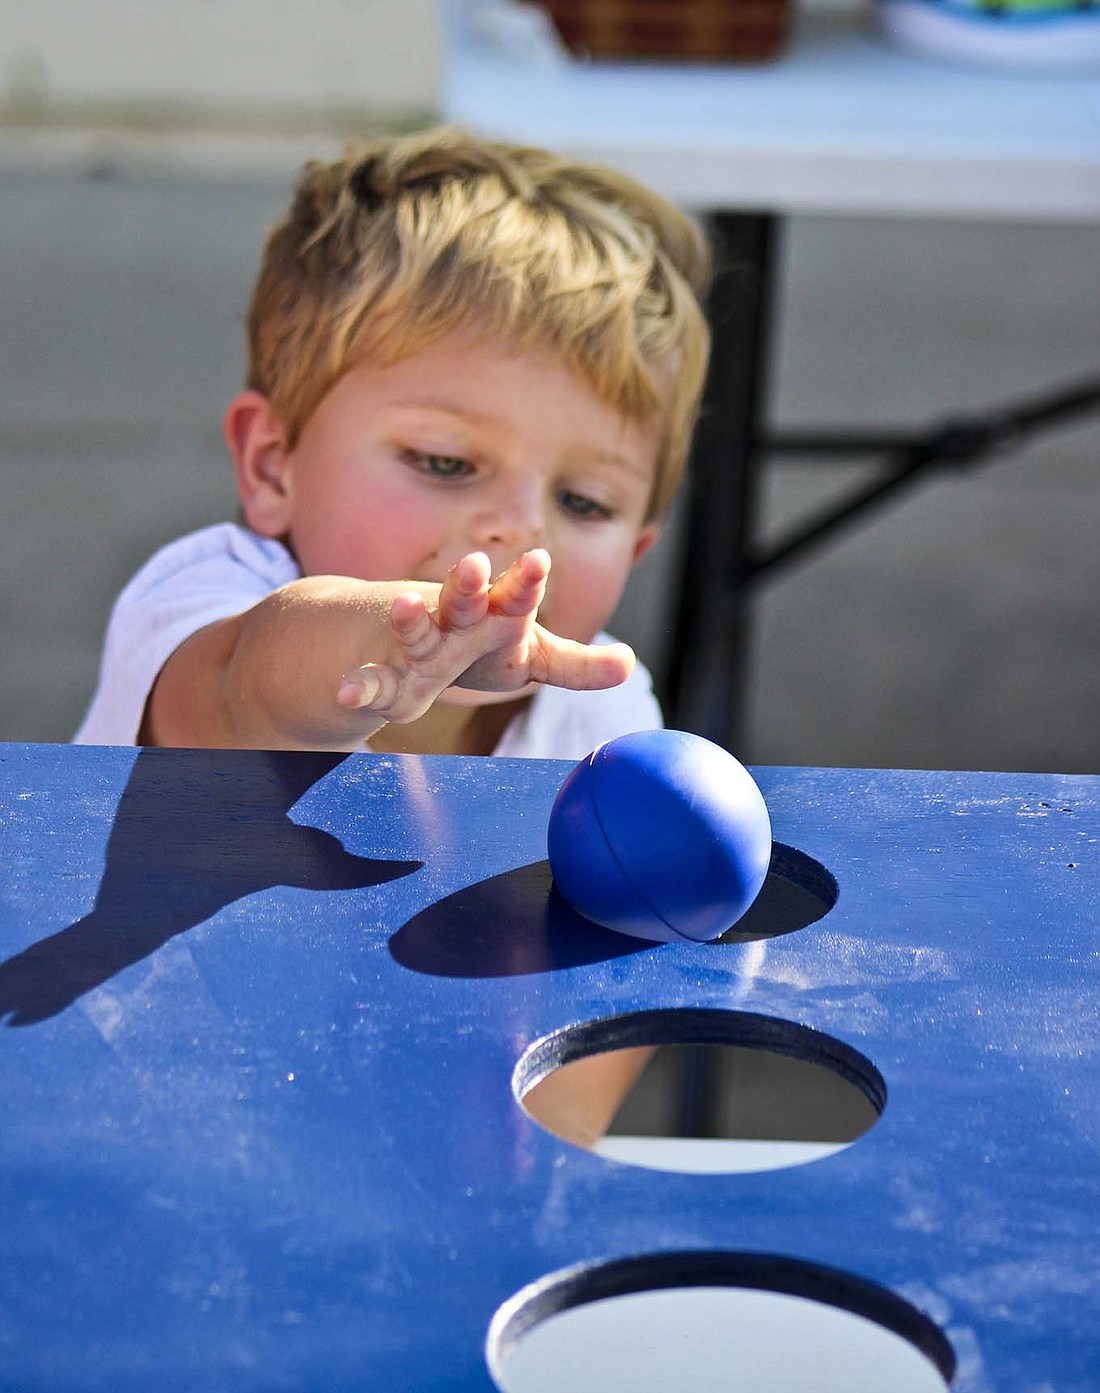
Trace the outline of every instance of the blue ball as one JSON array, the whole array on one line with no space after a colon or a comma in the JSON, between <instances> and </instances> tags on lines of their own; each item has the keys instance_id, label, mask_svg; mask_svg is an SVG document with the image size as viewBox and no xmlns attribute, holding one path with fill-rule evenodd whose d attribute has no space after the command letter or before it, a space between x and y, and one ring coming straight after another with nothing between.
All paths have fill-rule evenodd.
<instances>
[{"instance_id":1,"label":"blue ball","mask_svg":"<svg viewBox=\"0 0 1100 1393\"><path fill-rule=\"evenodd\" d=\"M770 864L772 841L770 820L763 796L746 768L723 748L701 737L677 730L654 730L627 735L602 744L569 773L553 804L548 825L548 856L558 892L582 915L605 927L645 939L668 942L702 942L718 938L744 914L761 890Z\"/></svg>"}]
</instances>

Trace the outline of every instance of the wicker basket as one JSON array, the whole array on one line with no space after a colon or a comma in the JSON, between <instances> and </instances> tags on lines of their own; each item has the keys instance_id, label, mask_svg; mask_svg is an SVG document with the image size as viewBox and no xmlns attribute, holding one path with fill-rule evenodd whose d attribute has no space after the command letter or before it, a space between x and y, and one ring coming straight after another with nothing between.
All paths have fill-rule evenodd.
<instances>
[{"instance_id":1,"label":"wicker basket","mask_svg":"<svg viewBox=\"0 0 1100 1393\"><path fill-rule=\"evenodd\" d=\"M577 56L594 58L684 61L766 61L782 52L790 27L792 0L540 0L568 49Z\"/></svg>"}]
</instances>

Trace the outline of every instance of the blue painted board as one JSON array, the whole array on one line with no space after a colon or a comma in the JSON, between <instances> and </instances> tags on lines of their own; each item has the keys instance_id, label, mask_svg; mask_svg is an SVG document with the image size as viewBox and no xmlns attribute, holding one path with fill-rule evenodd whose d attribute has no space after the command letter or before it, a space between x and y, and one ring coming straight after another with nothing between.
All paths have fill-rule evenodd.
<instances>
[{"instance_id":1,"label":"blue painted board","mask_svg":"<svg viewBox=\"0 0 1100 1393\"><path fill-rule=\"evenodd\" d=\"M524 1285L576 1263L691 1250L776 1254L845 1271L903 1297L943 1328L958 1357L958 1393L1095 1393L1100 1386L1100 777L757 769L778 841L823 864L840 889L836 905L819 923L775 939L694 947L637 943L585 925L550 893L544 845L549 806L570 765L549 761L172 751L0 746L0 1389L68 1391L386 1390L390 1393L490 1393L483 1342L494 1311ZM737 1012L821 1031L871 1060L887 1088L881 1121L846 1151L795 1169L743 1175L679 1175L621 1165L567 1145L537 1127L513 1100L512 1074L528 1046L570 1025L654 1009Z\"/></svg>"}]
</instances>

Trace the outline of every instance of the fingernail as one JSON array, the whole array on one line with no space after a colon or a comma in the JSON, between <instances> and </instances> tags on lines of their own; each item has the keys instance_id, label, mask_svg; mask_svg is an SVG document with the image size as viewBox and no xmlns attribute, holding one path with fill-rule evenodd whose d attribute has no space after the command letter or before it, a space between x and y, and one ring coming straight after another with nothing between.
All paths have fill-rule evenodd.
<instances>
[{"instance_id":1,"label":"fingernail","mask_svg":"<svg viewBox=\"0 0 1100 1393\"><path fill-rule=\"evenodd\" d=\"M368 705L377 697L379 686L377 678L372 674L355 674L344 679L337 693L337 702L342 706L352 709Z\"/></svg>"}]
</instances>

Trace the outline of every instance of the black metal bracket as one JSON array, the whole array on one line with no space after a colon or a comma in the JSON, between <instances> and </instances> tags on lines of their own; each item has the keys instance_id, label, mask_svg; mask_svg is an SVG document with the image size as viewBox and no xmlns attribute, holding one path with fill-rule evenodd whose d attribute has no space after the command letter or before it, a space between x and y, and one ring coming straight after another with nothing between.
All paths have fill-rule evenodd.
<instances>
[{"instance_id":1,"label":"black metal bracket","mask_svg":"<svg viewBox=\"0 0 1100 1393\"><path fill-rule=\"evenodd\" d=\"M884 434L791 432L773 437L760 445L761 453L828 457L885 454L883 471L876 479L821 513L763 552L750 549L747 559L738 562L737 575L741 583L753 584L781 570L934 470L965 470L1023 444L1036 429L1057 424L1089 410L1100 409L1100 374L1058 392L982 414L948 419L928 432L909 436Z\"/></svg>"}]
</instances>

